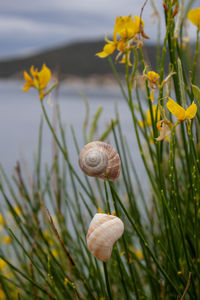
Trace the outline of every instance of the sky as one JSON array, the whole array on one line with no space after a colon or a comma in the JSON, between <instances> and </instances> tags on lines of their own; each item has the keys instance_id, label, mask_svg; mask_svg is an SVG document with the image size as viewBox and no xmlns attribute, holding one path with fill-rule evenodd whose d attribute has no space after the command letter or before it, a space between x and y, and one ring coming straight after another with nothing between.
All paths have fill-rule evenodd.
<instances>
[{"instance_id":1,"label":"sky","mask_svg":"<svg viewBox=\"0 0 200 300\"><path fill-rule=\"evenodd\" d=\"M143 0L69 0L8 0L0 2L0 59L22 56L28 55L39 51L80 40L96 40L104 38L105 34L111 35L113 30L116 16L129 15L139 15L142 7L145 1ZM151 0L149 0L143 12L143 19L145 23L145 32L150 38L150 42L156 41L158 23L151 5ZM154 0L155 5L163 20L162 0ZM189 24L189 35L194 39L196 30L192 24ZM161 35L163 35L165 30L164 22L161 25ZM194 6L197 7L199 0L196 0ZM186 4L190 0L184 0Z\"/></svg>"}]
</instances>

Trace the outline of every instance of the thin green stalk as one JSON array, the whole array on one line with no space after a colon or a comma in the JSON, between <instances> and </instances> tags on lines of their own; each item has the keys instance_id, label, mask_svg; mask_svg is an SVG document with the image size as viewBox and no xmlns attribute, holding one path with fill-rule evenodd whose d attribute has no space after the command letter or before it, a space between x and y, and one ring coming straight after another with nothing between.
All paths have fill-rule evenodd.
<instances>
[{"instance_id":1,"label":"thin green stalk","mask_svg":"<svg viewBox=\"0 0 200 300\"><path fill-rule=\"evenodd\" d=\"M119 84L119 86L124 97L124 98L128 104L129 99L128 101L128 96L127 96L123 86L122 84L119 76L116 69L110 56L108 57L108 61L110 65L116 79L118 84Z\"/></svg>"},{"instance_id":2,"label":"thin green stalk","mask_svg":"<svg viewBox=\"0 0 200 300\"><path fill-rule=\"evenodd\" d=\"M66 151L62 146L57 136L53 127L50 122L44 106L43 101L40 101L42 109L43 112L48 125L51 132L52 133L55 140L65 159L71 172L73 172L77 180L85 192L90 198L91 199L93 199L93 196L89 193L84 184L81 180L80 178L74 169L71 163L70 162Z\"/></svg>"},{"instance_id":3,"label":"thin green stalk","mask_svg":"<svg viewBox=\"0 0 200 300\"><path fill-rule=\"evenodd\" d=\"M39 129L39 133L38 146L38 157L36 166L37 180L37 186L40 191L40 184L41 178L40 178L41 162L42 146L42 136L43 122L43 118L41 117Z\"/></svg>"},{"instance_id":4,"label":"thin green stalk","mask_svg":"<svg viewBox=\"0 0 200 300\"><path fill-rule=\"evenodd\" d=\"M111 208L110 207L108 194L106 182L105 180L104 182L105 196L106 200L108 213L111 214Z\"/></svg>"},{"instance_id":5,"label":"thin green stalk","mask_svg":"<svg viewBox=\"0 0 200 300\"><path fill-rule=\"evenodd\" d=\"M128 92L129 105L131 112L133 122L135 131L138 144L140 152L144 165L149 177L150 181L155 192L159 197L159 194L156 186L155 183L154 178L153 180L152 175L148 167L147 162L144 155L143 148L141 143L137 126L136 116L135 115L134 106L132 101L132 97L131 88L129 80L129 75L128 64L126 64L126 80Z\"/></svg>"},{"instance_id":6,"label":"thin green stalk","mask_svg":"<svg viewBox=\"0 0 200 300\"><path fill-rule=\"evenodd\" d=\"M197 63L199 52L199 36L200 30L198 27L197 30L196 43L195 50L194 59L192 71L191 81L194 85L195 82L195 78L196 72Z\"/></svg>"},{"instance_id":7,"label":"thin green stalk","mask_svg":"<svg viewBox=\"0 0 200 300\"><path fill-rule=\"evenodd\" d=\"M109 300L113 300L113 298L111 292L110 285L109 281L107 268L106 263L107 262L103 262L104 272L105 280L107 289L108 297Z\"/></svg>"},{"instance_id":8,"label":"thin green stalk","mask_svg":"<svg viewBox=\"0 0 200 300\"><path fill-rule=\"evenodd\" d=\"M140 231L140 230L137 226L133 221L131 217L124 206L122 202L118 196L115 190L111 184L111 187L117 199L117 200L128 219L134 230L135 230L139 237L151 256L158 268L169 283L173 288L176 293L177 291L177 294L181 294L179 291L179 289L177 287L165 271L162 266L159 262L158 260L153 253L148 243L144 238Z\"/></svg>"},{"instance_id":9,"label":"thin green stalk","mask_svg":"<svg viewBox=\"0 0 200 300\"><path fill-rule=\"evenodd\" d=\"M129 271L130 272L133 284L134 292L135 290L136 299L139 300L139 293L136 282L135 276L136 270L133 270L132 266L128 263ZM113 203L115 208L116 214L119 218L119 211L117 206L115 194L114 194L112 189L111 188L112 185L110 181L109 184L109 186L111 191ZM129 254L127 245L126 240L123 234L122 238L125 251L126 257L127 262L129 262Z\"/></svg>"},{"instance_id":10,"label":"thin green stalk","mask_svg":"<svg viewBox=\"0 0 200 300\"><path fill-rule=\"evenodd\" d=\"M179 199L178 194L178 190L177 175L175 163L174 159L175 151L174 138L176 125L175 123L174 129L173 127L170 145L170 160L171 180L171 194L172 200L175 205L175 210L177 213L177 217L180 233L181 239L183 246L185 256L188 269L188 271L191 271L191 266L187 248L186 244L186 240L183 226L182 221L182 214ZM194 278L192 278L193 290L194 294L195 292L195 287Z\"/></svg>"}]
</instances>

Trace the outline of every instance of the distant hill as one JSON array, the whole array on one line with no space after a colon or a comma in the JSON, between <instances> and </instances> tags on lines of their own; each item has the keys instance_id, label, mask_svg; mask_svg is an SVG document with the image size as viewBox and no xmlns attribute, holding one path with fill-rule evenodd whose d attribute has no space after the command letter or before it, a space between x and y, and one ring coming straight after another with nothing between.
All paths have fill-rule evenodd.
<instances>
[{"instance_id":1,"label":"distant hill","mask_svg":"<svg viewBox=\"0 0 200 300\"><path fill-rule=\"evenodd\" d=\"M0 61L0 78L7 78L13 76L21 77L23 73L23 70L29 70L30 66L33 65L36 67L40 68L43 63L46 63L51 70L59 72L62 79L68 76L87 77L94 75L104 75L112 73L109 65L106 59L102 59L94 55L98 52L102 50L105 43L104 41L89 41L87 42L79 42L45 51L38 54L23 58L12 59L8 60ZM156 45L150 45L145 47L145 51L151 59L150 60L153 68L155 69L156 63ZM124 66L120 64L116 64L118 71L120 72L124 70Z\"/></svg>"}]
</instances>

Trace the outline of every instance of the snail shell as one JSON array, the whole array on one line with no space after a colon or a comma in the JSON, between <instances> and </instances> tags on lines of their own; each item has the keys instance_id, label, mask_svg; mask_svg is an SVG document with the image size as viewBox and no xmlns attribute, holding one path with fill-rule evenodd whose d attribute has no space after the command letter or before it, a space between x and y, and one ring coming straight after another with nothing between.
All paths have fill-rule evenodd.
<instances>
[{"instance_id":1,"label":"snail shell","mask_svg":"<svg viewBox=\"0 0 200 300\"><path fill-rule=\"evenodd\" d=\"M116 217L116 216L99 213L96 213L90 224L86 238L89 251L91 252L93 256L102 261L105 262L109 260L112 252L113 246L113 245L122 235L124 231L124 225L120 218Z\"/></svg>"},{"instance_id":2,"label":"snail shell","mask_svg":"<svg viewBox=\"0 0 200 300\"><path fill-rule=\"evenodd\" d=\"M120 158L118 154L114 148L110 145L100 141L96 141L86 144L80 153L79 158L79 165L83 172L87 174L89 176L101 178L105 180L109 179L110 181L114 181L119 177L120 173L121 163Z\"/></svg>"}]
</instances>

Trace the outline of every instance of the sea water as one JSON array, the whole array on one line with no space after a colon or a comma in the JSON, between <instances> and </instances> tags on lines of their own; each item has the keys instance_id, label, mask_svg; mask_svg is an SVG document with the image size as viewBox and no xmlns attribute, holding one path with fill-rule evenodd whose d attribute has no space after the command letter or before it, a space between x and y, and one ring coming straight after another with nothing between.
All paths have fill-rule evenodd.
<instances>
[{"instance_id":1,"label":"sea water","mask_svg":"<svg viewBox=\"0 0 200 300\"><path fill-rule=\"evenodd\" d=\"M114 86L109 86L77 84L72 84L62 83L58 90L58 99L62 121L66 129L66 141L71 161L75 169L79 171L78 162L78 155L75 148L71 132L70 126L73 126L80 149L84 146L83 131L83 127L86 114L86 107L82 95L86 96L89 106L89 120L88 127L90 127L93 117L99 106L104 107L98 123L97 131L93 139L98 139L107 127L116 117L116 109L118 111L123 134L127 139L136 169L143 182L145 181L145 172L139 151L137 143L130 111L118 87ZM17 161L23 162L32 174L35 164L34 158L37 154L39 125L42 113L40 102L36 91L32 89L25 93L21 89L23 85L23 81L5 80L0 80L0 161L9 177L12 174ZM46 163L51 164L53 151L52 142L53 138L47 125L44 119L42 154L42 166ZM44 104L50 119L52 120L53 116L55 96L53 92L50 99L44 99ZM108 138L110 143L114 145L114 141L112 132Z\"/></svg>"}]
</instances>

